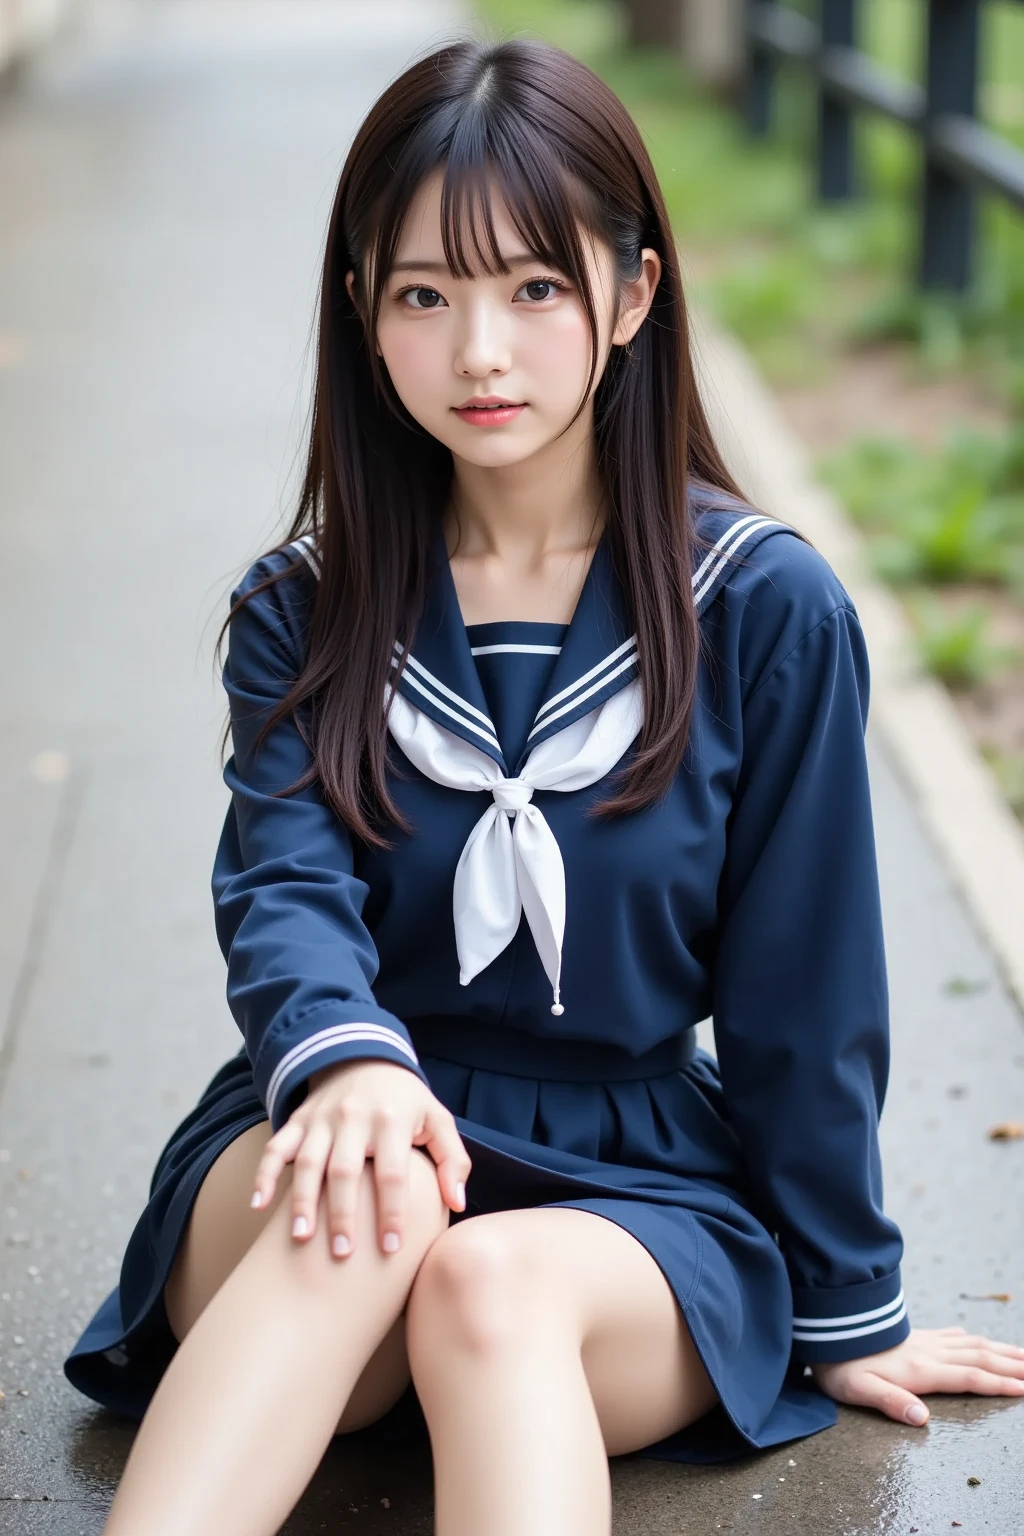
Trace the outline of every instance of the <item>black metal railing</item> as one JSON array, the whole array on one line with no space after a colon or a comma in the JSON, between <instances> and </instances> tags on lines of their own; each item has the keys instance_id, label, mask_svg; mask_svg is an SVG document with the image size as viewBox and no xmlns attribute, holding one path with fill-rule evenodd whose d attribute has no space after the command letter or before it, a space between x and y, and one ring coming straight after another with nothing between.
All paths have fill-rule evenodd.
<instances>
[{"instance_id":1,"label":"black metal railing","mask_svg":"<svg viewBox=\"0 0 1024 1536\"><path fill-rule=\"evenodd\" d=\"M967 290L972 278L977 191L994 193L1024 211L1024 152L984 128L976 118L981 0L921 0L927 4L927 42L924 86L902 78L876 63L856 45L857 0L821 0L819 23L772 0L747 0L746 31L748 54L745 101L746 122L753 133L763 136L770 126L773 77L777 60L790 60L811 71L819 85L818 190L823 201L844 200L857 194L853 133L854 113L866 109L903 125L921 138L923 150L917 280L920 288Z\"/></svg>"}]
</instances>

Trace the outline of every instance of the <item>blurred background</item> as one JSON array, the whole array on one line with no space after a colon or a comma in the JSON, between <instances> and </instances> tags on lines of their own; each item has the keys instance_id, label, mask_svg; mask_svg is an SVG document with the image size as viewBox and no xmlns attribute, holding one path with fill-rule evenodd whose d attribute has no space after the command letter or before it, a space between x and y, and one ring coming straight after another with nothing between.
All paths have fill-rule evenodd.
<instances>
[{"instance_id":1,"label":"blurred background","mask_svg":"<svg viewBox=\"0 0 1024 1536\"><path fill-rule=\"evenodd\" d=\"M113 1284L161 1146L240 1039L227 1008L207 882L227 800L217 748L226 710L213 646L235 580L279 535L293 502L309 393L309 350L327 217L347 145L372 101L413 59L457 34L544 36L586 60L624 100L648 143L675 225L690 302L743 348L906 615L918 665L942 683L1015 814L1024 822L1024 3L1016 0L269 0L0 0L0 967L0 1528L98 1534L133 1431L77 1398L60 1374L63 1355ZM916 1326L959 1325L1024 1344L1024 1058L1019 1009L918 819L915 796L868 732L892 994L893 1068L882 1131L887 1203L908 1241L904 1273ZM792 1535L962 1528L965 1535L1020 1526L1021 1407L1002 1400L934 1400L928 1438L843 1409L844 1437L819 1436L774 1460L713 1470L624 1466L614 1484L623 1533L722 1529ZM338 1451L286 1527L292 1533L338 1528L337 1510L356 1510L365 1533L430 1530L429 1467L406 1474ZM746 407L726 384L718 406L742 437Z\"/></svg>"},{"instance_id":2,"label":"blurred background","mask_svg":"<svg viewBox=\"0 0 1024 1536\"><path fill-rule=\"evenodd\" d=\"M690 294L745 343L826 481L869 541L873 567L901 595L915 632L921 664L945 683L1018 816L1024 819L1024 4L984 0L794 0L772 4L726 0L475 0L476 10L500 28L529 28L584 57L623 97L647 138L680 242Z\"/></svg>"}]
</instances>

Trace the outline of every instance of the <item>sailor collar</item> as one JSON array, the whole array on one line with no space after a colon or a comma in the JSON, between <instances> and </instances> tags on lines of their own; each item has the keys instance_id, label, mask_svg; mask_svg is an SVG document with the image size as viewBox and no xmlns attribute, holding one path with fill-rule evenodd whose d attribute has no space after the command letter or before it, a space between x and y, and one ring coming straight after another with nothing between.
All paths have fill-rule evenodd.
<instances>
[{"instance_id":1,"label":"sailor collar","mask_svg":"<svg viewBox=\"0 0 1024 1536\"><path fill-rule=\"evenodd\" d=\"M396 691L436 723L488 755L506 776L517 776L530 753L544 741L596 709L639 676L637 640L614 567L607 528L597 544L578 601L518 762L506 764L486 700L461 613L441 524L433 530L425 608ZM700 509L707 496L691 489L701 533L710 547L695 560L691 581L697 613L704 612L727 573L732 556L787 526L760 514L742 516L723 508ZM318 568L307 538L296 542L316 572ZM404 650L395 639L391 667L398 672Z\"/></svg>"},{"instance_id":2,"label":"sailor collar","mask_svg":"<svg viewBox=\"0 0 1024 1536\"><path fill-rule=\"evenodd\" d=\"M565 917L565 874L560 848L533 796L536 790L573 791L599 781L613 768L642 729L643 713L636 640L612 562L607 527L598 542L570 624L520 758L509 773L488 708L460 610L441 524L436 525L431 542L431 568L424 611L403 671L384 690L388 729L412 764L433 781L461 791L489 790L493 798L468 837L454 875L453 910L461 984L466 985L513 940L524 910L543 966L553 988L552 1014L561 1015L560 980ZM705 547L690 574L695 607L702 613L721 584L733 556L787 526L760 514L701 506L702 493L691 491ZM319 564L309 535L293 545L318 575ZM397 674L403 653L396 639L390 665Z\"/></svg>"}]
</instances>

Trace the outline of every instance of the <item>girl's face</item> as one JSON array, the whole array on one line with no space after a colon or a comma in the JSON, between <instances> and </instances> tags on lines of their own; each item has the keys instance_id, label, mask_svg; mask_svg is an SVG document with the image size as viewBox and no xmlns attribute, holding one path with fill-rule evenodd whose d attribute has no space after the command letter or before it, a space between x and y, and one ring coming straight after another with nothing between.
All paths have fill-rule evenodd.
<instances>
[{"instance_id":1,"label":"girl's face","mask_svg":"<svg viewBox=\"0 0 1024 1536\"><path fill-rule=\"evenodd\" d=\"M499 467L524 461L558 437L579 407L589 372L591 337L585 310L567 275L531 256L496 192L491 203L498 246L512 273L453 278L445 262L441 238L441 170L422 184L410 208L381 302L376 342L396 392L411 416L459 459L481 466ZM612 345L627 343L646 315L661 269L656 251L645 249L641 278L617 293L611 254L602 244L586 241L587 261L600 323L598 361L591 397L603 372ZM576 426L589 429L593 410L587 407ZM509 408L489 410L479 402L509 401Z\"/></svg>"}]
</instances>

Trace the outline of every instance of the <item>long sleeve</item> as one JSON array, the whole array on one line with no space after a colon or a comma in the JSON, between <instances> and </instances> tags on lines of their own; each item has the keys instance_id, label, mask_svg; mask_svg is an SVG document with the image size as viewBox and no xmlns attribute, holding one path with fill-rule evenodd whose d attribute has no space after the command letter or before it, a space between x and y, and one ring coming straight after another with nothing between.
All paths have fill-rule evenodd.
<instances>
[{"instance_id":1,"label":"long sleeve","mask_svg":"<svg viewBox=\"0 0 1024 1536\"><path fill-rule=\"evenodd\" d=\"M371 988L379 958L360 915L369 887L354 874L352 838L323 800L317 784L282 798L273 795L300 777L310 758L293 719L277 724L256 752L253 744L260 725L297 676L301 663L310 582L299 572L253 597L232 619L223 682L229 698L233 752L223 771L231 796L211 878L217 935L227 963L227 997L253 1068L254 1080L275 1132L304 1098L308 1077L331 1064L363 1058L393 1062L413 1070L427 1083L406 1028L398 1018L376 1004ZM290 561L276 554L254 564L233 599Z\"/></svg>"},{"instance_id":2,"label":"long sleeve","mask_svg":"<svg viewBox=\"0 0 1024 1536\"><path fill-rule=\"evenodd\" d=\"M763 673L756 675L742 710L743 748L720 894L720 924L713 982L715 1036L724 1092L765 1224L776 1234L790 1274L794 1303L793 1357L804 1362L845 1360L892 1348L910 1333L898 1269L904 1248L898 1227L884 1215L878 1129L889 1069L888 992L864 734L869 688L866 649L856 613L844 594L837 607L799 633L782 634Z\"/></svg>"}]
</instances>

